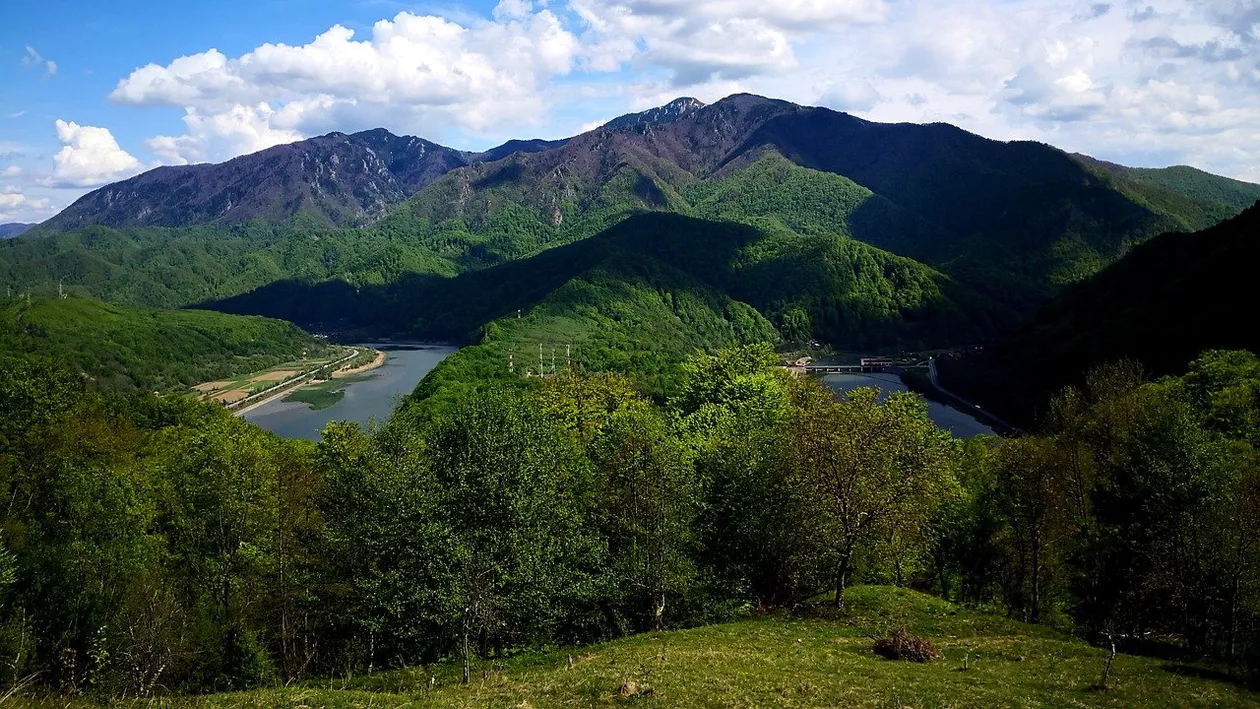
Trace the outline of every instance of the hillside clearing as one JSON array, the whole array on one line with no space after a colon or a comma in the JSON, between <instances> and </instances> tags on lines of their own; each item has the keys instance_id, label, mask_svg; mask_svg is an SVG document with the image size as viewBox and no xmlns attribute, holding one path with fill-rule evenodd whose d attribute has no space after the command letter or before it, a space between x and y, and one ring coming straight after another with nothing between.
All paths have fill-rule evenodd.
<instances>
[{"instance_id":1,"label":"hillside clearing","mask_svg":"<svg viewBox=\"0 0 1260 709\"><path fill-rule=\"evenodd\" d=\"M243 707L567 707L635 704L688 707L915 707L1260 707L1260 694L1250 691L1212 670L1153 658L1121 655L1116 658L1111 692L1094 691L1105 659L1104 651L1055 631L969 610L904 588L854 587L847 596L852 611L839 620L771 615L689 630L638 635L578 650L561 650L475 665L472 684L459 686L459 667L454 664L378 673L370 677L314 681L285 688L163 700L161 706L210 708ZM944 659L927 664L885 660L872 653L872 636L903 626L932 640ZM150 702L134 701L118 706L149 706ZM430 677L436 677L434 690L426 690Z\"/></svg>"}]
</instances>

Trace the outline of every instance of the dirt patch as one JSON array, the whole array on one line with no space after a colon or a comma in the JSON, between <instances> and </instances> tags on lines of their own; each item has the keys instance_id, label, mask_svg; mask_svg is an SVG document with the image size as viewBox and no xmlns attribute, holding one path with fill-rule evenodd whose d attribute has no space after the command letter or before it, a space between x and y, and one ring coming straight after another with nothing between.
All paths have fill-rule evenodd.
<instances>
[{"instance_id":1,"label":"dirt patch","mask_svg":"<svg viewBox=\"0 0 1260 709\"><path fill-rule=\"evenodd\" d=\"M274 371L253 377L248 381L253 382L274 382L283 381L301 372L294 370L281 370L279 371Z\"/></svg>"},{"instance_id":2,"label":"dirt patch","mask_svg":"<svg viewBox=\"0 0 1260 709\"><path fill-rule=\"evenodd\" d=\"M228 381L218 381L200 384L193 387L194 390L204 394L220 390L228 387L232 385L232 382Z\"/></svg>"},{"instance_id":3,"label":"dirt patch","mask_svg":"<svg viewBox=\"0 0 1260 709\"><path fill-rule=\"evenodd\" d=\"M222 404L229 405L240 401L246 398L250 395L248 391L242 390L235 390L215 395L212 400Z\"/></svg>"}]
</instances>

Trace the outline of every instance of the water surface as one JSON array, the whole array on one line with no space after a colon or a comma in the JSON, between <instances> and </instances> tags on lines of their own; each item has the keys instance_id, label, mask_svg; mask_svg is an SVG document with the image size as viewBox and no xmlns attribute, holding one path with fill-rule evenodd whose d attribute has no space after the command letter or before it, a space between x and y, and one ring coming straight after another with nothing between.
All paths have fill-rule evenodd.
<instances>
[{"instance_id":1,"label":"water surface","mask_svg":"<svg viewBox=\"0 0 1260 709\"><path fill-rule=\"evenodd\" d=\"M969 414L943 403L927 400L928 415L939 427L950 431L957 437L964 438L982 434L994 434L992 429ZM890 374L830 374L823 377L823 382L839 395L858 388L871 387L881 389L881 398L894 391L909 391L898 375Z\"/></svg>"},{"instance_id":2,"label":"water surface","mask_svg":"<svg viewBox=\"0 0 1260 709\"><path fill-rule=\"evenodd\" d=\"M305 403L276 400L246 413L243 418L265 429L285 437L318 440L320 432L329 422L347 420L366 425L373 419L383 422L389 417L401 398L411 393L419 381L445 358L455 352L457 348L380 344L361 344L356 347L371 347L387 353L387 360L383 366L346 382L343 399L328 408L317 411Z\"/></svg>"}]
</instances>

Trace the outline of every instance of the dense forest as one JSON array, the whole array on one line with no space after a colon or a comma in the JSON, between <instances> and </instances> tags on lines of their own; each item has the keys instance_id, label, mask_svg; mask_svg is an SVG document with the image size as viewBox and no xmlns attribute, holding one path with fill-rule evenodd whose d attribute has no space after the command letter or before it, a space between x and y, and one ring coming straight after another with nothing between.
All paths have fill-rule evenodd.
<instances>
[{"instance_id":1,"label":"dense forest","mask_svg":"<svg viewBox=\"0 0 1260 709\"><path fill-rule=\"evenodd\" d=\"M942 365L948 385L1020 421L1031 423L1046 412L1051 395L1066 385L1082 383L1084 374L1098 364L1130 358L1156 376L1181 372L1201 352L1208 349L1243 349L1260 352L1260 318L1255 317L1250 300L1237 296L1238 285L1249 281L1252 266L1260 257L1260 204L1233 218L1202 232L1164 234L1136 248L1123 259L1091 278L1071 287L1006 336L987 346L983 353Z\"/></svg>"},{"instance_id":2,"label":"dense forest","mask_svg":"<svg viewBox=\"0 0 1260 709\"><path fill-rule=\"evenodd\" d=\"M329 345L287 322L255 316L240 316L197 310L165 311L112 305L81 298L41 298L11 297L0 300L0 350L10 355L30 353L62 361L88 378L93 387L119 391L178 392L204 382L257 372L282 363L322 355Z\"/></svg>"},{"instance_id":3,"label":"dense forest","mask_svg":"<svg viewBox=\"0 0 1260 709\"><path fill-rule=\"evenodd\" d=\"M95 697L231 689L319 674L347 675L451 659L471 669L522 650L736 617L754 606L843 605L850 585L875 582L910 586L1134 650L1216 659L1241 677L1260 670L1260 455L1260 360L1245 352L1207 352L1182 376L1148 382L1123 362L1091 372L1085 387L1060 393L1041 437L958 441L933 426L918 397L859 390L840 400L812 379L789 376L766 345L695 355L679 366L664 397L648 398L624 375L564 373L474 392L430 418L400 415L376 433L333 423L318 444L277 439L215 407L176 397L96 393L76 373L35 357L7 358L0 370L0 485L10 501L0 528L0 649L8 685Z\"/></svg>"}]
</instances>

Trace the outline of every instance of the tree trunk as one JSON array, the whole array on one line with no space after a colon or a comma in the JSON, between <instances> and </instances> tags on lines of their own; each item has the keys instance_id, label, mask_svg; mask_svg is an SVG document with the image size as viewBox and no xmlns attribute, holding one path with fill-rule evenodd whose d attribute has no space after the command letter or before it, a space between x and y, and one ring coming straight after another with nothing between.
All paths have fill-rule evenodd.
<instances>
[{"instance_id":1,"label":"tree trunk","mask_svg":"<svg viewBox=\"0 0 1260 709\"><path fill-rule=\"evenodd\" d=\"M469 631L467 618L465 619L463 628L462 643L462 657L463 661L462 676L462 684L467 685L470 681L470 666L469 643Z\"/></svg>"},{"instance_id":2,"label":"tree trunk","mask_svg":"<svg viewBox=\"0 0 1260 709\"><path fill-rule=\"evenodd\" d=\"M845 605L844 594L847 588L849 581L850 568L852 552L852 548L851 544L846 543L844 549L842 549L835 579L835 596L834 605L837 610L845 610Z\"/></svg>"},{"instance_id":3,"label":"tree trunk","mask_svg":"<svg viewBox=\"0 0 1260 709\"><path fill-rule=\"evenodd\" d=\"M1039 534L1034 533L1031 540L1032 564L1032 575L1031 622L1035 624L1040 623L1041 589L1041 581L1040 574L1041 554Z\"/></svg>"},{"instance_id":4,"label":"tree trunk","mask_svg":"<svg viewBox=\"0 0 1260 709\"><path fill-rule=\"evenodd\" d=\"M1106 661L1098 689L1105 691L1110 689L1109 683L1110 673L1117 653L1115 641L1114 631L1109 628L1106 633L1105 636L1109 643L1110 651Z\"/></svg>"},{"instance_id":5,"label":"tree trunk","mask_svg":"<svg viewBox=\"0 0 1260 709\"><path fill-rule=\"evenodd\" d=\"M666 595L664 591L660 591L655 598L653 602L653 611L652 630L658 632L663 630L663 616L666 606Z\"/></svg>"}]
</instances>

